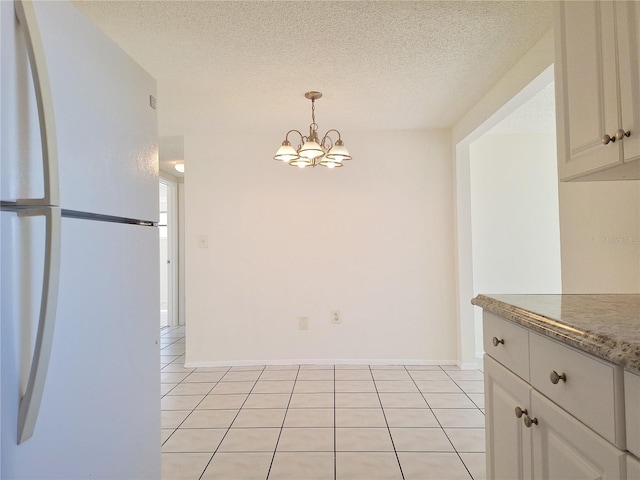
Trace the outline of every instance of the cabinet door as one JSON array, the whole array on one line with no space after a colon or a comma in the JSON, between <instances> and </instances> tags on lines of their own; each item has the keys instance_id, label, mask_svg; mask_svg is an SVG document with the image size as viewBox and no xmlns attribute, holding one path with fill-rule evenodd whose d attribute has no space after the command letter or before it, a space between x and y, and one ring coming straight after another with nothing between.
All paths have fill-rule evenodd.
<instances>
[{"instance_id":1,"label":"cabinet door","mask_svg":"<svg viewBox=\"0 0 640 480\"><path fill-rule=\"evenodd\" d=\"M626 478L630 480L636 479L640 479L640 460L636 457L630 454L627 454L626 459L627 476Z\"/></svg>"},{"instance_id":2,"label":"cabinet door","mask_svg":"<svg viewBox=\"0 0 640 480\"><path fill-rule=\"evenodd\" d=\"M638 53L640 52L639 37L637 30L640 25L640 9L636 2L615 2L611 5L615 10L618 58L618 66L620 86L621 128L630 132L630 136L624 139L622 143L624 161L628 162L640 159L640 71L638 61Z\"/></svg>"},{"instance_id":3,"label":"cabinet door","mask_svg":"<svg viewBox=\"0 0 640 480\"><path fill-rule=\"evenodd\" d=\"M529 479L532 475L530 430L524 427L523 419L516 416L514 408L529 409L529 385L485 354L484 360L485 372L486 451L487 465L487 478L511 480L520 479Z\"/></svg>"},{"instance_id":4,"label":"cabinet door","mask_svg":"<svg viewBox=\"0 0 640 480\"><path fill-rule=\"evenodd\" d=\"M604 145L601 140L606 133L612 137L619 128L618 107L619 99L616 68L615 14L610 2L556 2L554 6L554 26L556 34L556 105L559 178L564 179L621 163L622 155L619 142Z\"/></svg>"},{"instance_id":5,"label":"cabinet door","mask_svg":"<svg viewBox=\"0 0 640 480\"><path fill-rule=\"evenodd\" d=\"M620 479L626 468L626 452L619 450L533 389L531 395L531 412L538 423L531 426L533 446L533 471L535 479L593 480L600 479Z\"/></svg>"}]
</instances>

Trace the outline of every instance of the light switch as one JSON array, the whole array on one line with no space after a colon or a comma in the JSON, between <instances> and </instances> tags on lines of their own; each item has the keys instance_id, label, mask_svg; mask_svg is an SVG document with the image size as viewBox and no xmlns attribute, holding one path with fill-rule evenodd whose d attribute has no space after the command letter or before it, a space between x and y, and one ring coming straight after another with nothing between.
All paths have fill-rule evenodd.
<instances>
[{"instance_id":1,"label":"light switch","mask_svg":"<svg viewBox=\"0 0 640 480\"><path fill-rule=\"evenodd\" d=\"M198 248L208 248L208 235L204 235L202 234L198 236Z\"/></svg>"}]
</instances>

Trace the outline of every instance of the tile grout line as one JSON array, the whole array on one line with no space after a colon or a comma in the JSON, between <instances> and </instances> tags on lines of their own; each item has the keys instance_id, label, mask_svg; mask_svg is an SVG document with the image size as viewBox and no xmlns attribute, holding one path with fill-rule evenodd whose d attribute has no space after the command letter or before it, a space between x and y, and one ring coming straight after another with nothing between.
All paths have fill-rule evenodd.
<instances>
[{"instance_id":1,"label":"tile grout line","mask_svg":"<svg viewBox=\"0 0 640 480\"><path fill-rule=\"evenodd\" d=\"M191 411L180 424L178 427L176 427L166 440L162 443L162 447L168 441L186 420L198 407L205 399L222 379L231 369L230 367L217 382L214 382L214 385L203 397L191 410ZM177 384L166 394L161 397L163 398L166 396L178 386L182 384L191 374L196 372L197 368L191 372L181 381Z\"/></svg>"},{"instance_id":2,"label":"tile grout line","mask_svg":"<svg viewBox=\"0 0 640 480\"><path fill-rule=\"evenodd\" d=\"M369 370L380 405L385 422L387 429L393 448L399 468L401 474L402 480L406 480L404 474L397 450L396 449L394 440L390 430L384 407L382 403L374 375L370 365L369 366ZM404 366L404 367L406 371L406 366Z\"/></svg>"},{"instance_id":3,"label":"tile grout line","mask_svg":"<svg viewBox=\"0 0 640 480\"><path fill-rule=\"evenodd\" d=\"M456 447L451 440L449 436L439 420L435 414L434 415L435 418L443 432L454 449L456 454L469 475L470 479L473 480L473 476L470 471L466 464L462 458ZM452 377L450 377L446 370L442 369L443 372L455 383L457 387L461 389L469 399L475 406L475 402L471 400L463 389L459 387L459 386Z\"/></svg>"},{"instance_id":4,"label":"tile grout line","mask_svg":"<svg viewBox=\"0 0 640 480\"><path fill-rule=\"evenodd\" d=\"M162 441L161 448L166 443L180 426L189 416L191 413L189 413L178 426L174 428L172 433L167 438L163 443ZM166 394L162 395L160 401L165 396L172 391L186 379L193 371L192 371L184 378L179 382L174 385ZM163 367L161 367L161 374L162 372L162 368L172 364L179 359L179 358L184 356L184 354L180 355L175 359L168 364ZM184 334L181 338L179 339L185 338ZM193 412L194 409L192 409L192 413ZM171 327L167 327L165 328L169 328Z\"/></svg>"},{"instance_id":5,"label":"tile grout line","mask_svg":"<svg viewBox=\"0 0 640 480\"><path fill-rule=\"evenodd\" d=\"M407 370L408 373L426 404L433 415L439 427L448 440L457 456L469 475L472 480L474 479L464 461L460 455L460 454L442 425L440 421L433 411L433 409L429 403L421 389L418 386L415 380L411 374L409 370ZM449 378L451 378L441 366L438 366Z\"/></svg>"},{"instance_id":6,"label":"tile grout line","mask_svg":"<svg viewBox=\"0 0 640 480\"><path fill-rule=\"evenodd\" d=\"M459 385L454 378L449 375L446 370L443 369L446 375L455 383L457 387L461 389L465 395L475 406L479 410L483 416L485 416L484 412L477 405L464 389ZM467 465L463 458L461 456L456 447L454 446L455 451L471 478L473 480L474 478ZM449 438L447 434L445 431L445 435ZM486 428L486 424L485 426L484 428ZM485 449L486 451L486 446ZM452 443L453 446L453 442Z\"/></svg>"},{"instance_id":7,"label":"tile grout line","mask_svg":"<svg viewBox=\"0 0 640 480\"><path fill-rule=\"evenodd\" d=\"M278 436L275 446L274 445L274 450L269 468L267 473L266 480L269 478L277 450L277 449L282 433L287 416L291 402L292 398L300 371L300 365L298 365L295 378L293 384L287 405Z\"/></svg>"},{"instance_id":8,"label":"tile grout line","mask_svg":"<svg viewBox=\"0 0 640 480\"><path fill-rule=\"evenodd\" d=\"M469 395L469 393L464 390L458 383L455 378L451 377L447 372L443 370L450 380L454 382L459 389L463 392L468 399L472 402L476 409L480 410L480 411L484 416L485 414L483 411ZM462 380L460 381L464 381L466 380Z\"/></svg>"},{"instance_id":9,"label":"tile grout line","mask_svg":"<svg viewBox=\"0 0 640 480\"><path fill-rule=\"evenodd\" d=\"M267 366L263 366L259 376L258 376L249 392L248 392L246 397L230 424L222 438L220 440L217 446L204 468L198 480L201 480L203 476L223 442L237 418L252 392L260 377L265 370ZM225 375L231 371L233 367L230 367L228 371L225 374ZM224 378L224 374L223 376L220 381Z\"/></svg>"}]
</instances>

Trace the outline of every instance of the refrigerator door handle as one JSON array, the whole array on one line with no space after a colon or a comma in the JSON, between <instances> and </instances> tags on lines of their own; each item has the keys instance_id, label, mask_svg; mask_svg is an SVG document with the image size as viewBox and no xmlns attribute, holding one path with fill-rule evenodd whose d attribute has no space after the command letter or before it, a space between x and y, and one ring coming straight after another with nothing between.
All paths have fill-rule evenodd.
<instances>
[{"instance_id":1,"label":"refrigerator door handle","mask_svg":"<svg viewBox=\"0 0 640 480\"><path fill-rule=\"evenodd\" d=\"M44 197L39 199L19 199L16 203L20 205L35 205L56 206L60 205L59 194L59 185L56 131L52 95L46 60L42 41L33 4L30 0L14 0L14 6L17 19L24 28L26 33L25 37L29 61L33 78L38 112L43 159L44 189Z\"/></svg>"},{"instance_id":2,"label":"refrigerator door handle","mask_svg":"<svg viewBox=\"0 0 640 480\"><path fill-rule=\"evenodd\" d=\"M41 208L30 208L15 210L19 216L32 216L41 215L46 217L46 242L44 264L44 270L39 320L33 354L26 391L20 402L18 421L18 445L27 440L33 435L43 394L49 363L53 339L57 308L60 268L61 240L61 209L57 207L43 207Z\"/></svg>"}]
</instances>

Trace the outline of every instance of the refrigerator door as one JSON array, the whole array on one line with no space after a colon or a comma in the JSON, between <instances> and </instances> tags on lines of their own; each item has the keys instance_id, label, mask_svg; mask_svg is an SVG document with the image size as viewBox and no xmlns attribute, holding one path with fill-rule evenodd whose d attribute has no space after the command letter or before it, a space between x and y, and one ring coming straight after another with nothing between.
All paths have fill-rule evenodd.
<instances>
[{"instance_id":1,"label":"refrigerator door","mask_svg":"<svg viewBox=\"0 0 640 480\"><path fill-rule=\"evenodd\" d=\"M2 212L3 255L2 260L2 419L2 478L71 479L88 478L121 479L160 479L160 423L158 297L158 244L156 228L67 218L62 219L62 242L58 312L49 369L39 414L33 437L19 446L16 441L19 401L24 390L34 336L34 307L30 300L37 289L30 277L41 278L42 272L39 238L44 228L37 219L12 217L8 212ZM15 254L6 253L5 247L11 247ZM5 299L15 299L13 306Z\"/></svg>"},{"instance_id":2,"label":"refrigerator door","mask_svg":"<svg viewBox=\"0 0 640 480\"><path fill-rule=\"evenodd\" d=\"M2 129L0 133L2 140L0 146L0 200L14 202L20 199L35 198L43 198L45 194L44 188L43 159L38 112L35 93L27 51L27 44L23 28L19 29L13 2L1 1L0 6L0 63L0 98L2 99L1 120Z\"/></svg>"},{"instance_id":3,"label":"refrigerator door","mask_svg":"<svg viewBox=\"0 0 640 480\"><path fill-rule=\"evenodd\" d=\"M68 210L158 222L157 196L158 186L157 131L155 102L155 80L69 2L33 2L38 30L42 42L50 85L55 120L61 208ZM3 13L3 33L17 49L14 60L7 60L15 72L15 81L3 87L3 94L16 96L16 105L11 109L19 116L27 116L22 122L30 126L28 138L19 130L9 137L11 144L7 147L18 153L14 161L20 162L20 168L7 169L10 178L3 178L3 192L12 197L25 198L25 191L40 190L42 174L37 172L37 165L42 166L42 154L36 139L39 130L37 114L33 110L33 84L26 56L25 28L11 14L12 28L17 34L4 33L5 23L10 23ZM3 38L3 63L5 47ZM2 198L10 201L16 198Z\"/></svg>"}]
</instances>

